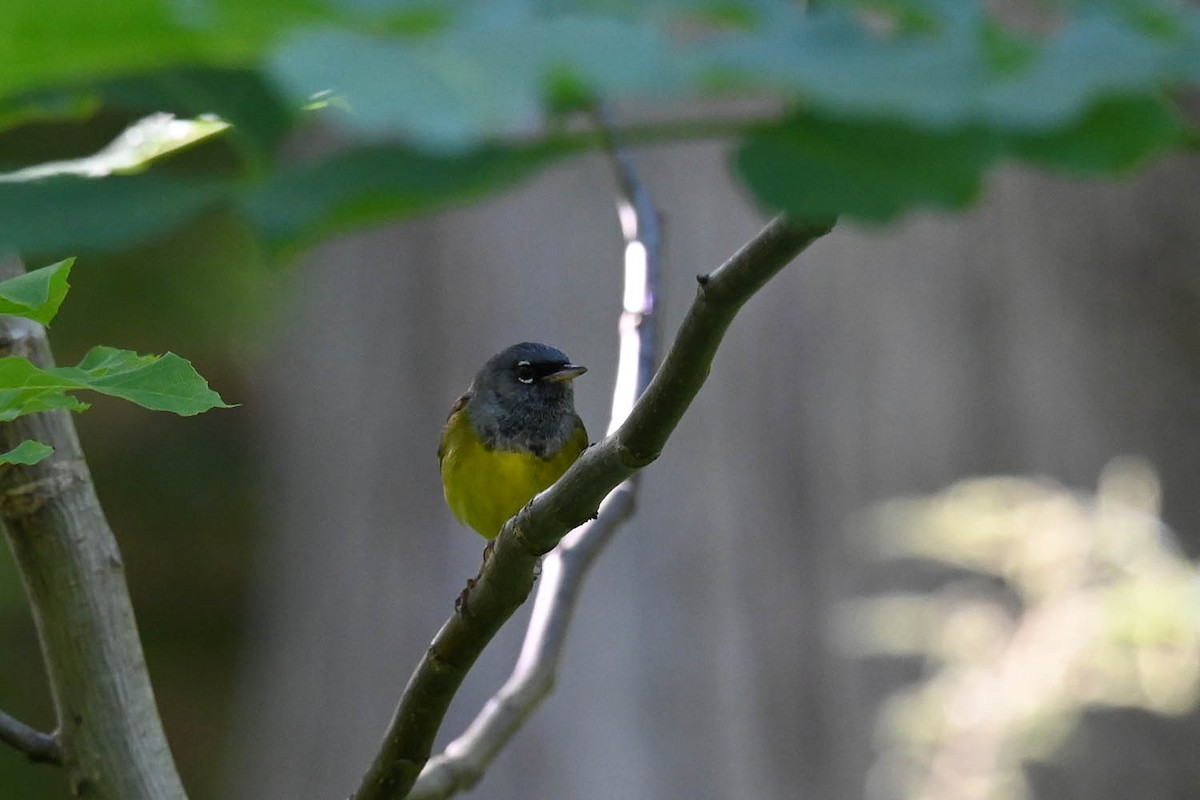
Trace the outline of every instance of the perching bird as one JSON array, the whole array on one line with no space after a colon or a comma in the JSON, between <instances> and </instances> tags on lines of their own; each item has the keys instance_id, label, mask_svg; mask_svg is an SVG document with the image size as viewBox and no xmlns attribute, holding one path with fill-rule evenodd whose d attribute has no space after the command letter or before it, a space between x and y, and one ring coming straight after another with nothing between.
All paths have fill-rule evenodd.
<instances>
[{"instance_id":1,"label":"perching bird","mask_svg":"<svg viewBox=\"0 0 1200 800\"><path fill-rule=\"evenodd\" d=\"M585 426L574 410L572 381L587 369L572 363L565 354L549 345L525 342L511 346L488 360L478 372L468 390L454 403L442 435L438 453L445 498L456 518L490 540L497 536L505 522L541 491L553 484L589 445Z\"/></svg>"}]
</instances>

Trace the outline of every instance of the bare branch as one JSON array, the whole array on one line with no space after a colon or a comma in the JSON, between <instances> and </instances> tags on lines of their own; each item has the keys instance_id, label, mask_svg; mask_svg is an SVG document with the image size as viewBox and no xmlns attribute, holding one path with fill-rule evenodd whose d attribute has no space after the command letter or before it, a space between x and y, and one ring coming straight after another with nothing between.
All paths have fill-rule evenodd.
<instances>
[{"instance_id":1,"label":"bare branch","mask_svg":"<svg viewBox=\"0 0 1200 800\"><path fill-rule=\"evenodd\" d=\"M520 655L510 677L484 707L463 734L427 763L409 796L413 800L439 800L475 786L486 769L553 687L567 634L586 574L609 540L633 513L638 477L636 473L611 492L600 505L598 516L568 534L544 561L541 580ZM619 324L619 359L608 433L615 431L625 420L652 377L657 357L658 332L654 312L661 285L662 241L658 214L629 154L614 142L610 121L600 112L600 129L608 135L608 145L618 183L617 211L625 242L623 308Z\"/></svg>"},{"instance_id":2,"label":"bare branch","mask_svg":"<svg viewBox=\"0 0 1200 800\"><path fill-rule=\"evenodd\" d=\"M440 630L409 681L377 755L354 796L354 800L393 800L407 795L430 756L433 741L454 693L487 643L527 597L533 585L535 563L569 531L589 520L612 489L655 459L704 382L722 337L741 306L801 251L832 228L832 222L794 223L778 217L720 268L699 278L698 293L662 366L619 429L583 454L555 485L538 496L505 525L475 583L462 613L453 613Z\"/></svg>"},{"instance_id":3,"label":"bare branch","mask_svg":"<svg viewBox=\"0 0 1200 800\"><path fill-rule=\"evenodd\" d=\"M42 763L61 764L63 760L62 750L56 736L39 731L0 710L0 741L12 747L26 756L34 763Z\"/></svg>"}]
</instances>

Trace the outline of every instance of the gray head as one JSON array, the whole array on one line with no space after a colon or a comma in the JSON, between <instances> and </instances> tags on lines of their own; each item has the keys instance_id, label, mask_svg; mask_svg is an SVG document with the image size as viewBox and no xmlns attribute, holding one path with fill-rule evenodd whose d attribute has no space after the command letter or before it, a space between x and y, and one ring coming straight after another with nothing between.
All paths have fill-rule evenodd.
<instances>
[{"instance_id":1,"label":"gray head","mask_svg":"<svg viewBox=\"0 0 1200 800\"><path fill-rule=\"evenodd\" d=\"M473 426L485 444L495 449L530 451L544 458L557 453L575 429L572 380L585 372L586 368L572 363L562 351L544 344L524 342L512 346L492 357L482 367L472 383L467 409Z\"/></svg>"}]
</instances>

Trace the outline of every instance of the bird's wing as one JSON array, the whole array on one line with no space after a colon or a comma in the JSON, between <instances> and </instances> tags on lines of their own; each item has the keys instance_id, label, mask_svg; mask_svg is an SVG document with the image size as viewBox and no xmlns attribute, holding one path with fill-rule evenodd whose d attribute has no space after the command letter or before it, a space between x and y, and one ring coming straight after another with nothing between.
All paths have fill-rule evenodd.
<instances>
[{"instance_id":1,"label":"bird's wing","mask_svg":"<svg viewBox=\"0 0 1200 800\"><path fill-rule=\"evenodd\" d=\"M581 418L576 413L574 422L575 422L574 430L569 441L569 446L577 446L579 454L591 445L586 428Z\"/></svg>"},{"instance_id":2,"label":"bird's wing","mask_svg":"<svg viewBox=\"0 0 1200 800\"><path fill-rule=\"evenodd\" d=\"M465 392L454 402L448 415L446 424L443 429L438 448L438 459L440 465L446 453L447 441L447 436L450 426L450 422L454 416L465 408L470 398L470 392Z\"/></svg>"}]
</instances>

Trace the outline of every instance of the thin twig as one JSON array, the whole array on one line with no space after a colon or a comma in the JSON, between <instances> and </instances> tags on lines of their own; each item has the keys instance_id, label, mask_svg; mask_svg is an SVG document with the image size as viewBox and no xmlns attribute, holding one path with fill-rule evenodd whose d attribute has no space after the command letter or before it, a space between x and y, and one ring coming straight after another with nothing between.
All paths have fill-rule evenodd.
<instances>
[{"instance_id":1,"label":"thin twig","mask_svg":"<svg viewBox=\"0 0 1200 800\"><path fill-rule=\"evenodd\" d=\"M553 687L567 634L586 574L612 536L633 513L637 486L637 472L612 491L601 504L598 516L570 533L544 561L542 575L522 648L510 677L488 701L466 731L426 764L409 796L411 800L440 800L472 787ZM658 333L654 311L660 291L662 254L659 216L629 154L614 141L610 121L599 111L600 127L608 136L608 146L618 183L617 211L625 243L623 308L619 324L619 359L608 434L620 427L652 377L657 357Z\"/></svg>"},{"instance_id":2,"label":"thin twig","mask_svg":"<svg viewBox=\"0 0 1200 800\"><path fill-rule=\"evenodd\" d=\"M406 796L431 754L433 741L453 696L481 651L504 623L526 599L533 585L535 565L540 556L552 550L566 533L590 519L611 490L657 458L664 445L706 379L724 333L743 304L806 247L832 229L833 222L796 223L778 217L717 270L699 277L696 297L662 365L619 429L585 452L554 486L542 493L506 523L471 590L464 612L452 614L435 638L408 683L376 757L354 796L354 800L393 800Z\"/></svg>"},{"instance_id":3,"label":"thin twig","mask_svg":"<svg viewBox=\"0 0 1200 800\"><path fill-rule=\"evenodd\" d=\"M0 710L0 741L10 746L28 757L31 762L39 763L62 764L63 753L56 735L41 732Z\"/></svg>"}]
</instances>

